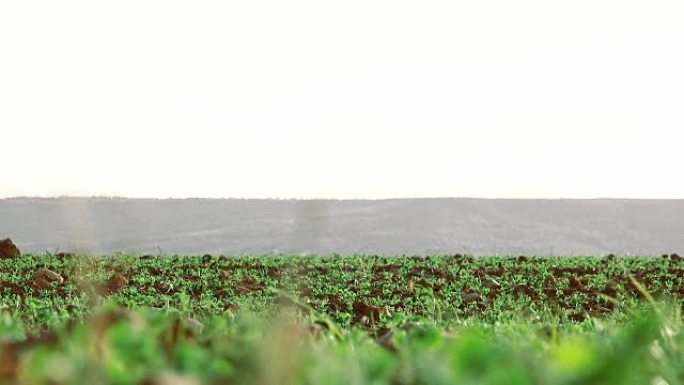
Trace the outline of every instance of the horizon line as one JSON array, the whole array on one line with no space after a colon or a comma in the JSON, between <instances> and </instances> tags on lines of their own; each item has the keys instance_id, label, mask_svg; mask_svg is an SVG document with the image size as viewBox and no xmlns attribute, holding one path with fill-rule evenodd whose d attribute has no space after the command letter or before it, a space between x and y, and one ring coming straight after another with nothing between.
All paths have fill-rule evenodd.
<instances>
[{"instance_id":1,"label":"horizon line","mask_svg":"<svg viewBox=\"0 0 684 385\"><path fill-rule=\"evenodd\" d=\"M614 197L555 197L551 198L547 197L485 197L463 196L444 196L422 197L400 197L378 198L335 198L331 197L319 198L274 197L261 197L257 198L241 197L203 197L199 196L183 197L152 197L138 196L94 195L90 196L72 195L40 196L33 196L24 195L16 196L0 197L0 200L19 200L23 199L27 200L31 199L40 200L77 199L143 200L255 200L266 201L264 200L283 201L377 201L400 200L547 200L551 201L570 200L584 201L593 200L615 200L644 201L648 200L667 201L673 201L684 200L684 198L636 198Z\"/></svg>"}]
</instances>

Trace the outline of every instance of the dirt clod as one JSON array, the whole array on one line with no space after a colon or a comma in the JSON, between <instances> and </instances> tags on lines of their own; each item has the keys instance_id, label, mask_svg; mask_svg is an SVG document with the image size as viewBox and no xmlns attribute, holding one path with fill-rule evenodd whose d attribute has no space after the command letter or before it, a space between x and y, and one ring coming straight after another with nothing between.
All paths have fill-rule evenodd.
<instances>
[{"instance_id":1,"label":"dirt clod","mask_svg":"<svg viewBox=\"0 0 684 385\"><path fill-rule=\"evenodd\" d=\"M54 271L48 269L39 269L34 272L32 276L33 279L43 279L49 282L56 282L60 284L64 282L64 278L58 273Z\"/></svg>"},{"instance_id":2,"label":"dirt clod","mask_svg":"<svg viewBox=\"0 0 684 385\"><path fill-rule=\"evenodd\" d=\"M576 312L578 313L573 313L568 315L568 319L575 322L582 322L587 319L587 315L585 313L581 312Z\"/></svg>"},{"instance_id":3,"label":"dirt clod","mask_svg":"<svg viewBox=\"0 0 684 385\"><path fill-rule=\"evenodd\" d=\"M4 259L16 257L21 255L21 252L11 240L9 237L5 239L0 241L0 258Z\"/></svg>"},{"instance_id":4,"label":"dirt clod","mask_svg":"<svg viewBox=\"0 0 684 385\"><path fill-rule=\"evenodd\" d=\"M529 297L535 301L538 297L535 291L531 287L524 285L520 284L513 287L513 294L516 296L525 295Z\"/></svg>"},{"instance_id":5,"label":"dirt clod","mask_svg":"<svg viewBox=\"0 0 684 385\"><path fill-rule=\"evenodd\" d=\"M369 326L380 321L380 316L383 311L380 307L375 307L363 302L356 300L353 305L353 309L354 315L353 322L359 324L364 324Z\"/></svg>"},{"instance_id":6,"label":"dirt clod","mask_svg":"<svg viewBox=\"0 0 684 385\"><path fill-rule=\"evenodd\" d=\"M39 290L47 290L51 288L53 283L60 284L64 283L64 278L60 274L55 272L51 270L42 268L37 270L32 274L31 285L34 289Z\"/></svg>"},{"instance_id":7,"label":"dirt clod","mask_svg":"<svg viewBox=\"0 0 684 385\"><path fill-rule=\"evenodd\" d=\"M118 292L122 289L128 285L128 279L121 273L117 272L110 277L106 283L104 292L107 294L114 294Z\"/></svg>"},{"instance_id":8,"label":"dirt clod","mask_svg":"<svg viewBox=\"0 0 684 385\"><path fill-rule=\"evenodd\" d=\"M463 303L466 304L473 302L477 302L481 299L479 294L473 292L466 294L463 298Z\"/></svg>"},{"instance_id":9,"label":"dirt clod","mask_svg":"<svg viewBox=\"0 0 684 385\"><path fill-rule=\"evenodd\" d=\"M250 277L246 277L241 281L240 281L234 289L234 292L238 295L244 295L249 293L262 291L264 288L263 286L257 283Z\"/></svg>"}]
</instances>

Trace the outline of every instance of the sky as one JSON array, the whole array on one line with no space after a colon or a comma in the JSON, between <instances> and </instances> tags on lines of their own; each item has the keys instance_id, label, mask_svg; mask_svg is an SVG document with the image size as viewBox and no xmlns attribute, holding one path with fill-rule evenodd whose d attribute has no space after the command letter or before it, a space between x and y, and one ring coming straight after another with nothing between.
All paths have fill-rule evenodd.
<instances>
[{"instance_id":1,"label":"sky","mask_svg":"<svg viewBox=\"0 0 684 385\"><path fill-rule=\"evenodd\" d=\"M62 1L8 0L0 2L0 197L31 196L215 197L256 198L392 198L417 197L548 198L684 198L684 140L684 3L680 0L540 0L416 1L394 0L183 1L173 0Z\"/></svg>"}]
</instances>

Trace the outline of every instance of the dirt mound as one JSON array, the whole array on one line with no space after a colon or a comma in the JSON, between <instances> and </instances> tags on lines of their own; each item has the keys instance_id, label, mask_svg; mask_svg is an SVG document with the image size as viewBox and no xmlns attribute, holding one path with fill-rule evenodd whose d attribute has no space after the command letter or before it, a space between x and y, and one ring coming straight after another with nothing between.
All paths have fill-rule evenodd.
<instances>
[{"instance_id":1,"label":"dirt mound","mask_svg":"<svg viewBox=\"0 0 684 385\"><path fill-rule=\"evenodd\" d=\"M59 274L51 270L45 269L40 269L32 274L32 279L31 283L34 288L38 290L47 290L51 288L51 284L54 283L60 284L64 283L64 278Z\"/></svg>"},{"instance_id":2,"label":"dirt mound","mask_svg":"<svg viewBox=\"0 0 684 385\"><path fill-rule=\"evenodd\" d=\"M0 258L4 259L11 258L17 256L21 254L20 250L15 246L11 239L7 238L8 239L0 240Z\"/></svg>"},{"instance_id":3,"label":"dirt mound","mask_svg":"<svg viewBox=\"0 0 684 385\"><path fill-rule=\"evenodd\" d=\"M116 294L128 285L128 280L122 273L116 272L108 279L102 291L106 294Z\"/></svg>"}]
</instances>

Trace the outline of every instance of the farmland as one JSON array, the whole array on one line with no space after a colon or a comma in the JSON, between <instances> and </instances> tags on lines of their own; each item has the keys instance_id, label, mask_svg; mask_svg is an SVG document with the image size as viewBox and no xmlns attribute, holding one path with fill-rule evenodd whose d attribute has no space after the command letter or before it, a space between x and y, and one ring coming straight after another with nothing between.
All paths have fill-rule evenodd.
<instances>
[{"instance_id":1,"label":"farmland","mask_svg":"<svg viewBox=\"0 0 684 385\"><path fill-rule=\"evenodd\" d=\"M9 383L78 383L165 384L188 383L329 384L574 383L684 383L683 338L680 334L681 300L684 296L684 262L677 254L656 258L584 257L500 257L474 258L463 255L422 257L331 256L311 257L138 256L86 257L62 253L54 255L24 255L0 261L0 359L0 380Z\"/></svg>"}]
</instances>

